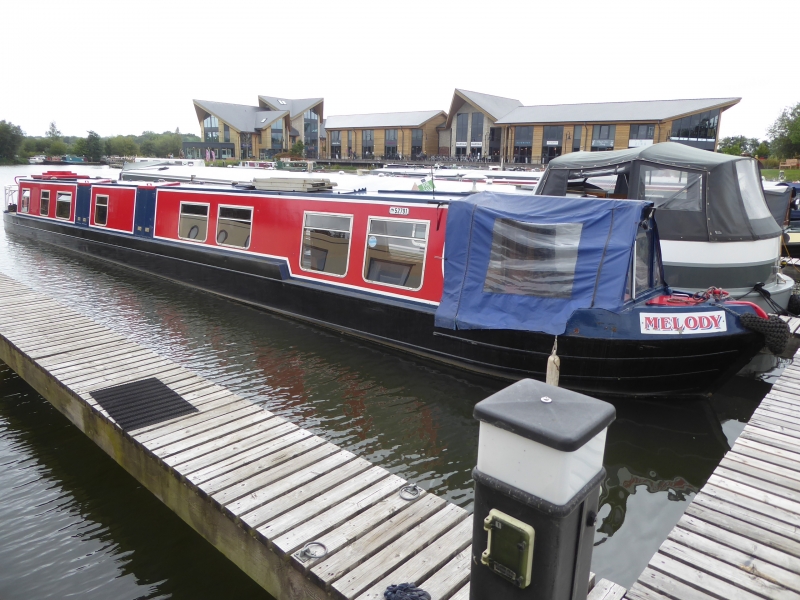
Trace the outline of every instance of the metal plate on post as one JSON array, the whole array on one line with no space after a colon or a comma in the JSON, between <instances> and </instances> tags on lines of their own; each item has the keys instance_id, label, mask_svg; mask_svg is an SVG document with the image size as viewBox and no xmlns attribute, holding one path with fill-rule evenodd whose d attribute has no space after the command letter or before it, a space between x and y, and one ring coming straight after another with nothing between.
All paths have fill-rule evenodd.
<instances>
[{"instance_id":1,"label":"metal plate on post","mask_svg":"<svg viewBox=\"0 0 800 600\"><path fill-rule=\"evenodd\" d=\"M482 553L481 562L497 574L522 589L530 585L531 578L535 531L533 527L496 509L492 509L484 521L484 528L488 533L487 549Z\"/></svg>"}]
</instances>

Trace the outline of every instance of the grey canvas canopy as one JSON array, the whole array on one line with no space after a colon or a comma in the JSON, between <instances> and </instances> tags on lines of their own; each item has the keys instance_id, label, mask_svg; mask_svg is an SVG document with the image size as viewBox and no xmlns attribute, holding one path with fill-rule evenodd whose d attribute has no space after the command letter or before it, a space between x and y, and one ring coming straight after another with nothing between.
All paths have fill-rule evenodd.
<instances>
[{"instance_id":1,"label":"grey canvas canopy","mask_svg":"<svg viewBox=\"0 0 800 600\"><path fill-rule=\"evenodd\" d=\"M537 190L536 195L563 196L576 191L588 196L594 195L589 188L595 187L601 197L639 199L653 201L656 207L656 217L661 239L693 241L742 241L772 238L781 236L781 230L767 207L756 163L753 159L715 153L672 142L666 142L643 147L609 152L574 152L551 160ZM610 183L605 190L590 184L599 179Z\"/></svg>"}]
</instances>

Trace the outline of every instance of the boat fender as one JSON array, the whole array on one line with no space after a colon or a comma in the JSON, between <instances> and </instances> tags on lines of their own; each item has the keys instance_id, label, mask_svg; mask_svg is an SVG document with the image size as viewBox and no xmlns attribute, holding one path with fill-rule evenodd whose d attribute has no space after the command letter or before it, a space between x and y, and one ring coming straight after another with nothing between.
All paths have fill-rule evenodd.
<instances>
[{"instance_id":1,"label":"boat fender","mask_svg":"<svg viewBox=\"0 0 800 600\"><path fill-rule=\"evenodd\" d=\"M791 313L795 315L800 315L800 296L794 294L790 296L788 303L787 310Z\"/></svg>"},{"instance_id":2,"label":"boat fender","mask_svg":"<svg viewBox=\"0 0 800 600\"><path fill-rule=\"evenodd\" d=\"M790 330L788 324L775 315L770 315L766 320L754 314L746 313L739 315L741 324L746 328L761 334L764 338L766 347L774 354L781 354L784 350L790 338Z\"/></svg>"},{"instance_id":3,"label":"boat fender","mask_svg":"<svg viewBox=\"0 0 800 600\"><path fill-rule=\"evenodd\" d=\"M389 585L384 594L384 598L387 600L431 600L431 597L429 593L419 588L413 583L405 583L397 585Z\"/></svg>"},{"instance_id":4,"label":"boat fender","mask_svg":"<svg viewBox=\"0 0 800 600\"><path fill-rule=\"evenodd\" d=\"M557 353L557 338L556 336L552 351L547 361L546 376L546 383L557 387L559 385L560 367L560 359Z\"/></svg>"}]
</instances>

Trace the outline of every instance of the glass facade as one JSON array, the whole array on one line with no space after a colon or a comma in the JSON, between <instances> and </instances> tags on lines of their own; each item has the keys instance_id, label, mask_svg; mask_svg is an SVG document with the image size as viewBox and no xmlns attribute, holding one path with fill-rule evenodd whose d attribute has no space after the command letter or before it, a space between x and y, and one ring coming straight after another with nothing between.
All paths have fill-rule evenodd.
<instances>
[{"instance_id":1,"label":"glass facade","mask_svg":"<svg viewBox=\"0 0 800 600\"><path fill-rule=\"evenodd\" d=\"M582 134L583 126L579 125L575 125L573 129L572 151L576 152L581 150L581 146Z\"/></svg>"},{"instance_id":2,"label":"glass facade","mask_svg":"<svg viewBox=\"0 0 800 600\"><path fill-rule=\"evenodd\" d=\"M594 125L593 130L591 147L591 151L609 151L613 150L616 129L616 125Z\"/></svg>"},{"instance_id":3,"label":"glass facade","mask_svg":"<svg viewBox=\"0 0 800 600\"><path fill-rule=\"evenodd\" d=\"M270 131L271 139L271 150L276 151L280 151L283 149L284 145L283 124L281 119L272 123Z\"/></svg>"},{"instance_id":4,"label":"glass facade","mask_svg":"<svg viewBox=\"0 0 800 600\"><path fill-rule=\"evenodd\" d=\"M347 154L348 158L353 157L354 157L353 150L353 131L348 131L347 134Z\"/></svg>"},{"instance_id":5,"label":"glass facade","mask_svg":"<svg viewBox=\"0 0 800 600\"><path fill-rule=\"evenodd\" d=\"M208 142L219 142L219 125L217 117L209 116L204 120L203 124L204 136L204 140Z\"/></svg>"},{"instance_id":6,"label":"glass facade","mask_svg":"<svg viewBox=\"0 0 800 600\"><path fill-rule=\"evenodd\" d=\"M514 129L514 162L521 163L530 163L532 154L533 130L533 126L516 126Z\"/></svg>"},{"instance_id":7,"label":"glass facade","mask_svg":"<svg viewBox=\"0 0 800 600\"><path fill-rule=\"evenodd\" d=\"M397 146L398 130L396 129L385 129L384 156L388 157L392 157L397 156L398 152Z\"/></svg>"},{"instance_id":8,"label":"glass facade","mask_svg":"<svg viewBox=\"0 0 800 600\"><path fill-rule=\"evenodd\" d=\"M547 164L552 158L562 155L562 146L564 134L564 126L543 126L542 151L542 157L543 163Z\"/></svg>"},{"instance_id":9,"label":"glass facade","mask_svg":"<svg viewBox=\"0 0 800 600\"><path fill-rule=\"evenodd\" d=\"M646 146L653 144L655 129L655 124L632 124L630 127L629 142L628 146L632 148Z\"/></svg>"},{"instance_id":10,"label":"glass facade","mask_svg":"<svg viewBox=\"0 0 800 600\"><path fill-rule=\"evenodd\" d=\"M469 122L469 113L456 114L456 156L467 154Z\"/></svg>"},{"instance_id":11,"label":"glass facade","mask_svg":"<svg viewBox=\"0 0 800 600\"><path fill-rule=\"evenodd\" d=\"M372 158L374 155L374 130L362 130L362 159Z\"/></svg>"},{"instance_id":12,"label":"glass facade","mask_svg":"<svg viewBox=\"0 0 800 600\"><path fill-rule=\"evenodd\" d=\"M499 160L501 149L502 129L498 127L493 127L489 129L489 148L488 155L494 160Z\"/></svg>"},{"instance_id":13,"label":"glass facade","mask_svg":"<svg viewBox=\"0 0 800 600\"><path fill-rule=\"evenodd\" d=\"M715 148L719 122L720 112L718 109L692 115L673 121L670 139L672 141L683 143L691 146L713 151Z\"/></svg>"},{"instance_id":14,"label":"glass facade","mask_svg":"<svg viewBox=\"0 0 800 600\"><path fill-rule=\"evenodd\" d=\"M413 129L411 139L411 154L412 158L416 158L423 154L423 129Z\"/></svg>"},{"instance_id":15,"label":"glass facade","mask_svg":"<svg viewBox=\"0 0 800 600\"><path fill-rule=\"evenodd\" d=\"M341 131L328 131L328 135L330 140L330 152L331 158L341 158Z\"/></svg>"},{"instance_id":16,"label":"glass facade","mask_svg":"<svg viewBox=\"0 0 800 600\"><path fill-rule=\"evenodd\" d=\"M230 143L230 129L228 125L224 123L224 136L223 141L226 143Z\"/></svg>"},{"instance_id":17,"label":"glass facade","mask_svg":"<svg viewBox=\"0 0 800 600\"><path fill-rule=\"evenodd\" d=\"M304 141L306 157L311 158L317 158L319 126L319 117L313 110L307 110L304 115Z\"/></svg>"}]
</instances>

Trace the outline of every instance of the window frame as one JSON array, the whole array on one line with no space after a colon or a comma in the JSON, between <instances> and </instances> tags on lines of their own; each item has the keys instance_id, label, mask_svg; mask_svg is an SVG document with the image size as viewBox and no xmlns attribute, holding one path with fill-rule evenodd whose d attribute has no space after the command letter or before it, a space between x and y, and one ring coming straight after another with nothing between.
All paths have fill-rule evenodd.
<instances>
[{"instance_id":1,"label":"window frame","mask_svg":"<svg viewBox=\"0 0 800 600\"><path fill-rule=\"evenodd\" d=\"M108 214L110 198L108 194L96 194L94 200L94 208L92 216L92 225L99 227L107 227L108 221ZM105 206L106 208L106 216L105 223L101 224L97 222L97 212L98 202L100 198L105 198L106 202Z\"/></svg>"},{"instance_id":2,"label":"window frame","mask_svg":"<svg viewBox=\"0 0 800 600\"><path fill-rule=\"evenodd\" d=\"M364 250L361 271L362 280L366 283L410 291L420 291L424 285L425 279L425 271L431 228L431 221L422 219L410 219L394 218L376 215L368 216L364 246ZM367 265L368 247L369 240L372 221L392 221L426 225L426 233L421 271L420 286L415 288L382 282L379 282L367 279L365 273ZM401 239L419 240L419 238L406 238L398 236L392 236L386 235L385 237L395 237Z\"/></svg>"},{"instance_id":3,"label":"window frame","mask_svg":"<svg viewBox=\"0 0 800 600\"><path fill-rule=\"evenodd\" d=\"M20 204L19 208L21 213L29 214L31 193L31 188L22 188L20 196ZM27 193L27 204L23 201L26 199L25 193Z\"/></svg>"},{"instance_id":4,"label":"window frame","mask_svg":"<svg viewBox=\"0 0 800 600\"><path fill-rule=\"evenodd\" d=\"M667 208L656 206L657 210L668 212L676 211L680 212L701 213L706 214L708 176L708 172L703 170L647 161L638 161L635 171L630 173L629 180L629 198L632 194L631 190L637 190L636 195L638 197L638 190L644 170L648 168L659 170L666 170L677 171L695 175L700 175L700 195L699 208L695 209L681 209ZM637 199L653 202L655 207L655 201L647 199L646 194L644 198L636 198Z\"/></svg>"},{"instance_id":5,"label":"window frame","mask_svg":"<svg viewBox=\"0 0 800 600\"><path fill-rule=\"evenodd\" d=\"M49 211L51 195L50 194L50 190L46 190L42 189L40 193L40 199L39 216L44 216L49 218ZM47 211L42 213L42 207L45 193L47 196L46 198L47 202Z\"/></svg>"},{"instance_id":6,"label":"window frame","mask_svg":"<svg viewBox=\"0 0 800 600\"><path fill-rule=\"evenodd\" d=\"M349 272L350 260L352 248L353 236L353 229L355 218L355 214L326 212L308 210L304 210L301 228L300 245L300 251L298 257L298 264L301 271L338 278L345 278ZM306 216L310 214L322 216L345 217L349 218L350 222L350 227L345 271L342 275L314 269L308 269L303 267L303 258L304 236L306 228Z\"/></svg>"},{"instance_id":7,"label":"window frame","mask_svg":"<svg viewBox=\"0 0 800 600\"><path fill-rule=\"evenodd\" d=\"M55 218L60 220L71 221L72 219L72 202L73 196L72 192L57 191L56 192L56 205ZM69 206L69 213L67 217L62 217L58 215L59 203L65 202L63 200L59 200L61 196L68 196L69 198L68 202Z\"/></svg>"},{"instance_id":8,"label":"window frame","mask_svg":"<svg viewBox=\"0 0 800 600\"><path fill-rule=\"evenodd\" d=\"M188 201L181 200L179 204L179 213L177 227L177 236L179 240L186 241L193 243L205 243L208 238L208 221L206 228L206 234L203 239L183 237L180 234L180 220L182 212L182 208L184 204L206 206L208 210L206 216L207 222L210 217L210 203L192 201Z\"/></svg>"},{"instance_id":9,"label":"window frame","mask_svg":"<svg viewBox=\"0 0 800 600\"><path fill-rule=\"evenodd\" d=\"M230 205L224 204L219 204L218 206L215 230L214 244L218 246L248 251L252 243L254 210L253 206ZM241 246L230 244L220 243L218 240L221 215L221 208L230 208L250 211L250 233L248 236L248 244L245 246ZM226 217L226 220L237 220Z\"/></svg>"}]
</instances>

